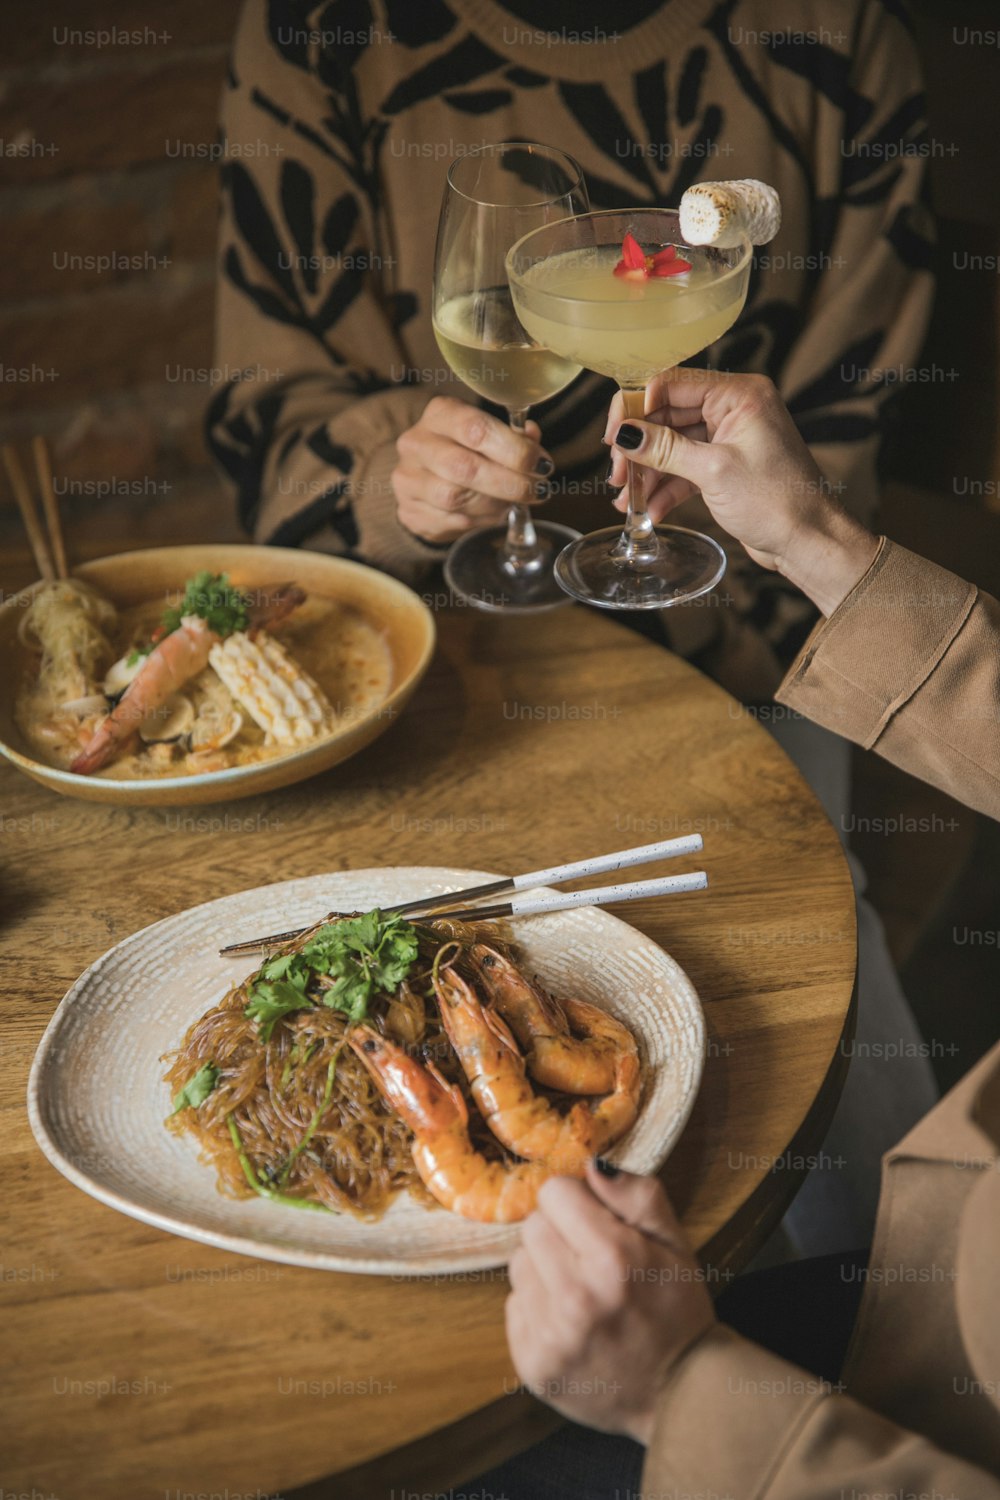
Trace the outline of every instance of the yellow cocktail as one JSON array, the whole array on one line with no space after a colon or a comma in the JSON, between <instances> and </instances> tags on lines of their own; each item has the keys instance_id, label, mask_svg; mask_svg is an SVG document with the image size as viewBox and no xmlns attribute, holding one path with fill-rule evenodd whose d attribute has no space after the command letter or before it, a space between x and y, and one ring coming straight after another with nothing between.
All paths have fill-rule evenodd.
<instances>
[{"instance_id":1,"label":"yellow cocktail","mask_svg":"<svg viewBox=\"0 0 1000 1500\"><path fill-rule=\"evenodd\" d=\"M642 416L644 388L651 378L707 348L737 320L746 297L751 259L749 240L732 249L687 246L675 210L641 209L584 214L536 229L509 250L506 265L516 315L532 339L559 356L619 382L629 415ZM562 587L575 597L608 608L660 608L692 599L714 587L725 570L725 554L712 539L680 527L653 526L645 510L641 467L629 463L629 511L623 533L613 527L584 537L567 547L557 560L556 575Z\"/></svg>"}]
</instances>

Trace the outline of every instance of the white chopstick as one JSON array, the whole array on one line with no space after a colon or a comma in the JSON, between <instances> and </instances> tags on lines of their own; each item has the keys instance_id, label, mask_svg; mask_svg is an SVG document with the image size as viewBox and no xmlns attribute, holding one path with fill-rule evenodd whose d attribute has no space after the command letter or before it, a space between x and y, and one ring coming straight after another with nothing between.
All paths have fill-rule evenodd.
<instances>
[{"instance_id":1,"label":"white chopstick","mask_svg":"<svg viewBox=\"0 0 1000 1500\"><path fill-rule=\"evenodd\" d=\"M448 908L484 899L617 870L703 851L702 834L691 834L510 877L504 877L482 885L420 898L406 903L387 906L383 912L407 916L432 911L447 914ZM222 956L246 953L290 941L310 929L305 927L231 944L219 950ZM592 900L594 892L578 893ZM329 913L330 920L340 914Z\"/></svg>"},{"instance_id":2,"label":"white chopstick","mask_svg":"<svg viewBox=\"0 0 1000 1500\"><path fill-rule=\"evenodd\" d=\"M432 906L435 910L510 892L529 890L617 870L702 851L704 841L699 833L675 838L496 880L479 886L423 898L390 908L399 915L407 915Z\"/></svg>"},{"instance_id":3,"label":"white chopstick","mask_svg":"<svg viewBox=\"0 0 1000 1500\"><path fill-rule=\"evenodd\" d=\"M528 873L512 877L512 889L518 891L559 884L565 881L637 866L657 860L677 857L690 853L702 852L704 840L700 834L692 834Z\"/></svg>"},{"instance_id":4,"label":"white chopstick","mask_svg":"<svg viewBox=\"0 0 1000 1500\"><path fill-rule=\"evenodd\" d=\"M709 883L705 870L683 874L568 892L555 891L540 893L514 894L509 901L486 907L475 907L441 914L444 920L450 919L476 921L507 917L517 918L561 911L583 906L601 906L706 889Z\"/></svg>"}]
</instances>

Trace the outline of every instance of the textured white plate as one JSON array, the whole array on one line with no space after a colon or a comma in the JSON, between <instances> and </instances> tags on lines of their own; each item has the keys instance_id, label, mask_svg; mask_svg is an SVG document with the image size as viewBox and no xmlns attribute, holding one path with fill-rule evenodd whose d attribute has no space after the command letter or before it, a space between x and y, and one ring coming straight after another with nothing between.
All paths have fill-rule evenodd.
<instances>
[{"instance_id":1,"label":"textured white plate","mask_svg":"<svg viewBox=\"0 0 1000 1500\"><path fill-rule=\"evenodd\" d=\"M299 879L223 897L164 920L119 943L83 973L59 1005L39 1045L29 1079L28 1104L31 1126L44 1154L70 1181L101 1201L151 1225L226 1250L302 1266L370 1274L439 1275L503 1265L517 1243L518 1226L482 1226L442 1210L427 1210L402 1194L379 1222L370 1225L345 1216L310 1214L258 1200L232 1201L218 1194L213 1170L200 1162L193 1142L176 1138L163 1127L171 1103L159 1056L178 1045L187 1027L254 966L254 958L222 959L216 951L226 942L306 924L328 910L365 909L496 879L490 872L423 867L366 869ZM704 1023L696 991L680 967L652 941L599 908L582 908L518 921L516 937L532 968L554 992L601 1004L630 1025L638 1039L644 1067L644 1094L637 1124L610 1155L628 1169L651 1173L664 1161L686 1122L698 1089L704 1056Z\"/></svg>"}]
</instances>

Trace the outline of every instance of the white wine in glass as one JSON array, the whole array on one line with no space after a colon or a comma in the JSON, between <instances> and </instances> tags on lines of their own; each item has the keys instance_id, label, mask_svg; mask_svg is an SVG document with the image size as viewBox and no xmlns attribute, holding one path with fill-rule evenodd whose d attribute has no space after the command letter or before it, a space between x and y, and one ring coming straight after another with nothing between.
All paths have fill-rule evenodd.
<instances>
[{"instance_id":1,"label":"white wine in glass","mask_svg":"<svg viewBox=\"0 0 1000 1500\"><path fill-rule=\"evenodd\" d=\"M538 143L512 142L486 146L458 158L450 167L438 231L433 298L433 325L438 346L451 369L476 394L507 409L512 430L523 431L530 408L556 395L579 375L582 363L550 349L526 333L515 311L503 263L508 248L528 231L588 209L587 192L579 166L566 154ZM445 563L446 580L457 595L481 610L527 612L555 607L567 601L552 572L557 554L580 534L556 523L534 520L529 507L511 504L506 526L484 526L456 541Z\"/></svg>"}]
</instances>

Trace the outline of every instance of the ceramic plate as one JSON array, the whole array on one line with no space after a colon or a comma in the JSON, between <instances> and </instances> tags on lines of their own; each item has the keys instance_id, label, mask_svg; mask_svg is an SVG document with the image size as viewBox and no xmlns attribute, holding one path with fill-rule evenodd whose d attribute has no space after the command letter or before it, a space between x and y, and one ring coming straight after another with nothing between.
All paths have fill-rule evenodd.
<instances>
[{"instance_id":1,"label":"ceramic plate","mask_svg":"<svg viewBox=\"0 0 1000 1500\"><path fill-rule=\"evenodd\" d=\"M0 607L0 654L11 666L0 688L0 753L26 774L57 792L88 800L115 804L183 806L238 798L290 785L340 763L371 742L394 722L423 676L433 654L435 635L433 616L421 599L403 584L372 568L315 552L244 545L165 547L121 554L80 565L73 574L102 590L117 605L123 608L182 591L186 580L201 570L227 573L234 585L252 590L288 581L298 582L310 595L335 602L363 616L383 636L391 662L391 679L385 700L363 714L346 715L333 732L314 743L260 763L192 775L120 780L75 774L38 761L13 720L14 699L30 655L18 639L17 626L38 585L9 598Z\"/></svg>"},{"instance_id":2,"label":"ceramic plate","mask_svg":"<svg viewBox=\"0 0 1000 1500\"><path fill-rule=\"evenodd\" d=\"M518 1227L482 1225L400 1195L380 1221L368 1224L347 1216L308 1214L260 1200L232 1201L218 1194L213 1170L199 1161L195 1145L163 1128L171 1104L159 1057L179 1044L188 1026L254 967L254 958L222 959L216 950L225 943L306 924L329 910L369 909L496 879L483 871L412 867L341 872L271 885L214 900L148 927L112 948L80 977L59 1005L39 1045L30 1076L28 1103L33 1133L52 1164L81 1189L130 1217L221 1249L312 1268L373 1274L422 1275L466 1272L505 1264L518 1240ZM515 934L531 968L554 993L576 996L606 1008L628 1024L638 1039L645 1075L637 1124L609 1155L629 1170L650 1173L663 1163L686 1122L698 1089L704 1056L704 1024L697 993L682 969L651 940L602 909L580 908L517 921Z\"/></svg>"}]
</instances>

